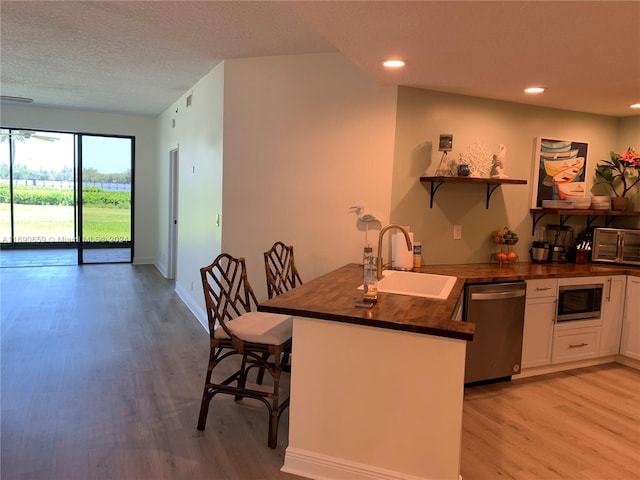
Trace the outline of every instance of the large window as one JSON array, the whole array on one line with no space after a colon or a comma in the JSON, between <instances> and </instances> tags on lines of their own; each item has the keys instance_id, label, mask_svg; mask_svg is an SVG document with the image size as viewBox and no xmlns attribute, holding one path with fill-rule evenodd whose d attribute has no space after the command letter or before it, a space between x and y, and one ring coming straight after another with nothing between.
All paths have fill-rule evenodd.
<instances>
[{"instance_id":1,"label":"large window","mask_svg":"<svg viewBox=\"0 0 640 480\"><path fill-rule=\"evenodd\" d=\"M132 261L133 190L134 138L11 129L1 129L0 134L0 232L3 247L40 247L61 246L78 248L80 263L92 263L95 258L106 258L86 254L89 250L117 248L128 249L128 254L118 256L119 261Z\"/></svg>"}]
</instances>

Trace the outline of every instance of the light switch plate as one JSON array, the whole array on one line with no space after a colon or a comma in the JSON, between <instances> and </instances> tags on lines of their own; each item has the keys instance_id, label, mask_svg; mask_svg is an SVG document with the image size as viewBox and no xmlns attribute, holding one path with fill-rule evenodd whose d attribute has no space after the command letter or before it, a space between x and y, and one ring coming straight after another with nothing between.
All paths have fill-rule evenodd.
<instances>
[{"instance_id":1,"label":"light switch plate","mask_svg":"<svg viewBox=\"0 0 640 480\"><path fill-rule=\"evenodd\" d=\"M453 239L456 240L460 240L462 237L462 230L461 225L454 225L453 232Z\"/></svg>"}]
</instances>

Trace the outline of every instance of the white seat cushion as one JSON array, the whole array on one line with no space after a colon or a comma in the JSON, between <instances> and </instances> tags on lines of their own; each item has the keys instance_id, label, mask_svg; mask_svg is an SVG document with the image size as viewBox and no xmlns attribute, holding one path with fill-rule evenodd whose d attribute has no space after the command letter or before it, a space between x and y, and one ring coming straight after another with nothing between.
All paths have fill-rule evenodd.
<instances>
[{"instance_id":1,"label":"white seat cushion","mask_svg":"<svg viewBox=\"0 0 640 480\"><path fill-rule=\"evenodd\" d=\"M272 345L280 345L287 341L292 335L292 316L265 312L249 312L234 319L226 324L231 331L242 340L249 342L260 343ZM219 326L214 333L215 338L230 338L223 328Z\"/></svg>"}]
</instances>

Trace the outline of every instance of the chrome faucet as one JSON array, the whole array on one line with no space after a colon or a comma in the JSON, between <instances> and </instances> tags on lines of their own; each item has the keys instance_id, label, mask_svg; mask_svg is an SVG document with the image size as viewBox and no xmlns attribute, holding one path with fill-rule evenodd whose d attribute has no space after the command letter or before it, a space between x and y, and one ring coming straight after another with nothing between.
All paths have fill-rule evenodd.
<instances>
[{"instance_id":1,"label":"chrome faucet","mask_svg":"<svg viewBox=\"0 0 640 480\"><path fill-rule=\"evenodd\" d=\"M383 278L382 273L383 269L382 248L383 235L389 230L393 228L398 229L403 233L405 238L408 250L411 251L412 247L410 238L409 234L405 228L397 224L389 224L382 228L379 234L378 242L377 259L377 279L380 280Z\"/></svg>"}]
</instances>

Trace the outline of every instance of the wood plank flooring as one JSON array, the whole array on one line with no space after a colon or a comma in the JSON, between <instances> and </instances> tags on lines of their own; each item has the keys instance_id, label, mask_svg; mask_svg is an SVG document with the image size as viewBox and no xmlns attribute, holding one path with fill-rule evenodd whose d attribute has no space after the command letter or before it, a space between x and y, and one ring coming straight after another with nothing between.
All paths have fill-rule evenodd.
<instances>
[{"instance_id":1,"label":"wood plank flooring","mask_svg":"<svg viewBox=\"0 0 640 480\"><path fill-rule=\"evenodd\" d=\"M525 480L583 479L588 480L629 480L640 479L640 372L618 364L608 364L497 384L467 388L465 392L463 426L462 474L465 480L487 480L499 478Z\"/></svg>"},{"instance_id":2,"label":"wood plank flooring","mask_svg":"<svg viewBox=\"0 0 640 480\"><path fill-rule=\"evenodd\" d=\"M265 407L248 399L239 403L223 396L214 398L205 432L195 430L208 353L208 336L173 291L173 283L164 279L152 266L116 265L30 267L0 269L1 357L1 430L0 475L3 480L127 479L260 480L300 478L280 472L288 437L287 415L281 419L278 447L273 451L266 446L267 425ZM462 472L465 480L504 479L638 479L640 470L640 372L614 364L513 382L466 389L464 406Z\"/></svg>"},{"instance_id":3,"label":"wood plank flooring","mask_svg":"<svg viewBox=\"0 0 640 480\"><path fill-rule=\"evenodd\" d=\"M298 477L280 472L288 439L286 414L281 420L278 449L267 448L267 412L263 405L249 399L236 404L230 396L216 396L204 432L195 430L208 357L208 335L173 291L173 284L163 279L153 266L110 265L1 269L2 291L2 393L1 470L3 480L121 479L293 479Z\"/></svg>"}]
</instances>

